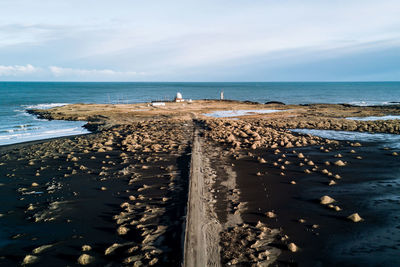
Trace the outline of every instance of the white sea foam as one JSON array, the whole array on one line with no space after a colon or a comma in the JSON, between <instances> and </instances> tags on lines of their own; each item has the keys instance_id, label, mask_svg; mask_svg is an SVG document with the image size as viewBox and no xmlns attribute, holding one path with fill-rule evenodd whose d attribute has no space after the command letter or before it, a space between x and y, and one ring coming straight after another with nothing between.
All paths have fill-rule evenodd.
<instances>
[{"instance_id":1,"label":"white sea foam","mask_svg":"<svg viewBox=\"0 0 400 267\"><path fill-rule=\"evenodd\" d=\"M388 115L386 116L378 116L360 117L349 117L345 119L347 119L351 120L368 121L386 120L400 120L400 115Z\"/></svg>"},{"instance_id":2,"label":"white sea foam","mask_svg":"<svg viewBox=\"0 0 400 267\"><path fill-rule=\"evenodd\" d=\"M244 116L260 114L267 114L269 113L282 112L287 110L275 110L269 109L271 110L232 110L216 111L209 113L204 113L203 115L210 117L220 118L227 117L233 117Z\"/></svg>"},{"instance_id":3,"label":"white sea foam","mask_svg":"<svg viewBox=\"0 0 400 267\"><path fill-rule=\"evenodd\" d=\"M381 101L383 102L375 101L352 101L354 102L349 102L348 104L356 106L377 106L394 105L399 105L400 103L400 102L395 102Z\"/></svg>"},{"instance_id":4,"label":"white sea foam","mask_svg":"<svg viewBox=\"0 0 400 267\"><path fill-rule=\"evenodd\" d=\"M29 141L39 140L43 139L89 133L89 131L82 127L86 122L58 121L51 121L37 118L37 117L26 112L26 109L44 109L67 105L69 103L41 103L43 104L31 105L21 105L21 108L13 110L15 111L17 116L23 115L28 117L18 120L19 124L9 124L2 128L0 132L0 145L5 145Z\"/></svg>"},{"instance_id":5,"label":"white sea foam","mask_svg":"<svg viewBox=\"0 0 400 267\"><path fill-rule=\"evenodd\" d=\"M292 129L293 133L294 132L305 134L309 134L329 139L350 141L369 142L378 142L382 144L382 146L387 146L393 148L400 148L400 135L393 134L375 133L374 134L370 133L361 132L343 131L325 130L309 129Z\"/></svg>"},{"instance_id":6,"label":"white sea foam","mask_svg":"<svg viewBox=\"0 0 400 267\"><path fill-rule=\"evenodd\" d=\"M83 131L82 130L81 127L75 127L71 128L58 129L43 131L42 135L43 134L47 134L51 135L65 133L74 133L78 131L79 132Z\"/></svg>"},{"instance_id":7,"label":"white sea foam","mask_svg":"<svg viewBox=\"0 0 400 267\"><path fill-rule=\"evenodd\" d=\"M82 127L85 123L83 122L62 122L56 121L57 125L52 125L41 127L36 127L31 130L27 131L14 132L6 134L0 134L0 145L5 145L17 143L44 139L58 137L75 135L82 134L86 134L90 132ZM46 123L51 123L50 121ZM66 128L59 128L64 127Z\"/></svg>"},{"instance_id":8,"label":"white sea foam","mask_svg":"<svg viewBox=\"0 0 400 267\"><path fill-rule=\"evenodd\" d=\"M24 105L23 107L26 109L47 109L57 107L68 105L70 103L41 103L43 104L29 105Z\"/></svg>"},{"instance_id":9,"label":"white sea foam","mask_svg":"<svg viewBox=\"0 0 400 267\"><path fill-rule=\"evenodd\" d=\"M33 130L37 130L41 127L34 127L34 125L29 124L26 124L22 125L13 126L15 127L6 131L11 133L13 132L28 131Z\"/></svg>"},{"instance_id":10,"label":"white sea foam","mask_svg":"<svg viewBox=\"0 0 400 267\"><path fill-rule=\"evenodd\" d=\"M349 102L348 104L356 106L368 106L367 102L363 101L355 101L353 102Z\"/></svg>"}]
</instances>

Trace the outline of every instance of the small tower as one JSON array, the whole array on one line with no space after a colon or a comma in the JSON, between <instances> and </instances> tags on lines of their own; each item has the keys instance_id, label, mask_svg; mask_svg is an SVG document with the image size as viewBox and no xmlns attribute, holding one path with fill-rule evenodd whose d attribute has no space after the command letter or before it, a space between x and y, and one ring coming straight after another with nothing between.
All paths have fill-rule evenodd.
<instances>
[{"instance_id":1,"label":"small tower","mask_svg":"<svg viewBox=\"0 0 400 267\"><path fill-rule=\"evenodd\" d=\"M224 93L222 90L220 93L220 100L224 100Z\"/></svg>"}]
</instances>

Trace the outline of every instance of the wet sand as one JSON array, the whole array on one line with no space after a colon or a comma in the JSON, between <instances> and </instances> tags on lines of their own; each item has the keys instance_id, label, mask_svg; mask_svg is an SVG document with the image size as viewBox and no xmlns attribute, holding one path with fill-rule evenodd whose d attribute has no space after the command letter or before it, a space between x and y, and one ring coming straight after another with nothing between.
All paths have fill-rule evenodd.
<instances>
[{"instance_id":1,"label":"wet sand","mask_svg":"<svg viewBox=\"0 0 400 267\"><path fill-rule=\"evenodd\" d=\"M76 265L88 264L99 266L181 266L338 266L374 266L378 265L395 266L400 238L398 221L397 190L399 186L396 174L400 168L396 150L383 150L374 144L336 141L289 131L291 127L399 133L399 121L354 122L342 118L354 116L380 116L400 113L398 107L355 107L343 105L324 105L288 106L276 104L265 105L232 101L201 101L186 105L171 103L164 110L146 105L73 105L37 112L39 116L54 119L87 120L93 134L0 147L0 199L3 203L0 210L0 266L20 265L23 261L41 266ZM243 109L254 110L258 108L288 110L284 112L250 115L243 118L214 119L203 116L204 112L219 110ZM321 197L326 195L336 199L331 207L319 203ZM353 213L359 213L364 220L356 224L346 218ZM373 190L394 196L393 200L381 199ZM345 166L334 165L339 159ZM328 186L330 181L335 181L335 185Z\"/></svg>"}]
</instances>

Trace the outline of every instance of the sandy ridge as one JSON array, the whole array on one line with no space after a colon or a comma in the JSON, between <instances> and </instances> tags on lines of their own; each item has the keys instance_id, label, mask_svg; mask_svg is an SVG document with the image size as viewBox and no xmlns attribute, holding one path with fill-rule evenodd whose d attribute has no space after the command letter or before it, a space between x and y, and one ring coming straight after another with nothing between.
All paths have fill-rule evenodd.
<instances>
[{"instance_id":1,"label":"sandy ridge","mask_svg":"<svg viewBox=\"0 0 400 267\"><path fill-rule=\"evenodd\" d=\"M188 197L187 214L184 250L184 266L220 266L219 237L221 226L216 218L212 218L210 213L207 209L208 205L207 201L209 193L206 187L205 176L207 176L203 162L202 155L202 142L196 129L194 138L190 171L189 193Z\"/></svg>"}]
</instances>

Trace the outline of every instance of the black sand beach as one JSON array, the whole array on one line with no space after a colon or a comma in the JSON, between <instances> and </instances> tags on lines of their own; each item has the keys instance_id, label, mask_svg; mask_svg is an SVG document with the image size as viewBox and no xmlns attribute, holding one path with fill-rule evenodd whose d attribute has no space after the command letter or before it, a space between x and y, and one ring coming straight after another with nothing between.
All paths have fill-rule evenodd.
<instances>
[{"instance_id":1,"label":"black sand beach","mask_svg":"<svg viewBox=\"0 0 400 267\"><path fill-rule=\"evenodd\" d=\"M375 144L366 144L362 147L358 147L355 154L348 152L356 148L344 144L327 153L322 151L317 147L296 148L294 155L292 149L287 149L276 155L266 151L256 151L254 156L232 161L238 174L238 184L242 192L240 200L248 203L248 209L243 215L244 221L251 224L261 221L272 227L281 228L284 235L275 245L283 249L277 262L278 266L394 266L400 265L397 256L400 244L399 209L399 199L397 193L399 182L392 184L394 177L400 166L397 158L393 157L389 151L383 150ZM298 167L299 162L305 162L297 157L298 153L302 153L319 167L318 171L308 174L301 171L307 167ZM320 204L320 197L325 195L333 197L342 211L337 211ZM342 160L349 162L347 167L325 166L325 161L338 160L333 156L339 153L343 155ZM353 223L346 217L357 211L365 221L358 223ZM285 176L281 176L281 164L273 166L280 159L291 162L284 171ZM339 173L342 179L335 179L320 172L325 168L334 173ZM301 251L292 253L284 248L293 241ZM261 164L254 158L262 157L269 163ZM269 218L265 215L271 210L277 217ZM327 185L332 178L337 184L331 186ZM362 160L356 159L355 156L362 156ZM258 171L264 174L257 176Z\"/></svg>"},{"instance_id":2,"label":"black sand beach","mask_svg":"<svg viewBox=\"0 0 400 267\"><path fill-rule=\"evenodd\" d=\"M339 141L291 132L287 127L305 121L304 116L288 122L286 117L254 117L241 120L201 118L193 112L174 116L163 111L152 118L146 113L143 118L124 115L119 124L116 113L107 121L99 121L96 114L92 134L6 146L0 148L0 226L0 265L73 266L83 265L104 266L226 266L396 266L400 264L397 256L400 245L399 206L399 158L396 149L386 149L378 142ZM337 121L317 121L310 128L337 128ZM378 131L398 130L397 121L376 123L385 126ZM362 217L362 221L354 222L346 217L356 213ZM321 205L321 197L331 200Z\"/></svg>"},{"instance_id":3,"label":"black sand beach","mask_svg":"<svg viewBox=\"0 0 400 267\"><path fill-rule=\"evenodd\" d=\"M30 260L25 255L31 255L30 261L40 266L51 266L78 265L78 258L82 255L88 255L85 260L99 266L116 266L141 261L147 265L177 266L182 260L182 250L185 209L187 198L188 168L190 157L191 128L185 138L177 138L177 149L162 151L135 152L122 150L118 142L111 142L103 151L87 151L88 145L107 140L101 138L113 136L111 131L77 137L61 138L49 141L21 144L2 148L1 165L1 211L2 245L0 251L0 266L14 266ZM124 131L119 128L119 133L129 134L129 129Z\"/></svg>"}]
</instances>

